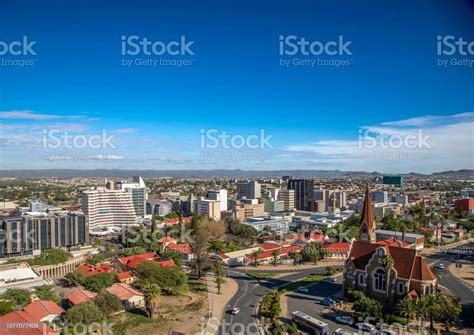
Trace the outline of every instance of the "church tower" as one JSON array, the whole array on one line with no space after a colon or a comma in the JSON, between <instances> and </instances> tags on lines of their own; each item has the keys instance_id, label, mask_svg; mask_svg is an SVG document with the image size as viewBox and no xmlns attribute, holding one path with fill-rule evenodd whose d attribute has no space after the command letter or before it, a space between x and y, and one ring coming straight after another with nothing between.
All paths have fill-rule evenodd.
<instances>
[{"instance_id":1,"label":"church tower","mask_svg":"<svg viewBox=\"0 0 474 335\"><path fill-rule=\"evenodd\" d=\"M365 193L365 199L361 217L360 230L360 240L372 243L376 243L375 230L376 228L374 218L372 206L371 201L371 196L368 186Z\"/></svg>"}]
</instances>

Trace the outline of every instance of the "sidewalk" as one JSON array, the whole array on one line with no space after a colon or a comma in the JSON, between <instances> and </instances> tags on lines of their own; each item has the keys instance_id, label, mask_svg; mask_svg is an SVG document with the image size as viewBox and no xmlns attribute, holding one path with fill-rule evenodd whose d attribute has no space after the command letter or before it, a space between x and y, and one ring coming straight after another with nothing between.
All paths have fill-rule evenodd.
<instances>
[{"instance_id":1,"label":"sidewalk","mask_svg":"<svg viewBox=\"0 0 474 335\"><path fill-rule=\"evenodd\" d=\"M460 280L464 283L472 288L474 288L474 264L470 263L462 263L463 268L456 268L456 264L451 264L448 268L448 269L453 276Z\"/></svg>"},{"instance_id":2,"label":"sidewalk","mask_svg":"<svg viewBox=\"0 0 474 335\"><path fill-rule=\"evenodd\" d=\"M205 277L207 283L208 293L208 302L209 312L210 317L207 322L205 328L200 334L206 335L211 334L215 335L220 323L220 322L224 316L228 303L238 290L238 285L236 281L231 278L227 277L225 278L226 282L221 286L221 294L217 294L217 288L214 279L214 275L209 275Z\"/></svg>"}]
</instances>

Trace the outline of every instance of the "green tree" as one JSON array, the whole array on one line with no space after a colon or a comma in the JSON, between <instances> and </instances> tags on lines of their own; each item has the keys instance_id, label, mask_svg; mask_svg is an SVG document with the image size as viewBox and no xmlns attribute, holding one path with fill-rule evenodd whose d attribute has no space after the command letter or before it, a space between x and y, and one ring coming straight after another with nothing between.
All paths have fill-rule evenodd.
<instances>
[{"instance_id":1,"label":"green tree","mask_svg":"<svg viewBox=\"0 0 474 335\"><path fill-rule=\"evenodd\" d=\"M220 262L216 262L213 264L215 279L215 283L217 287L218 291L218 294L221 294L221 287L223 283L225 283L224 275L224 271L223 266Z\"/></svg>"},{"instance_id":2,"label":"green tree","mask_svg":"<svg viewBox=\"0 0 474 335\"><path fill-rule=\"evenodd\" d=\"M315 242L311 242L311 243L306 244L302 251L302 256L305 261L310 261L314 263L316 266L317 262L321 259L321 254L320 243Z\"/></svg>"},{"instance_id":3,"label":"green tree","mask_svg":"<svg viewBox=\"0 0 474 335\"><path fill-rule=\"evenodd\" d=\"M258 267L258 261L259 257L262 252L260 249L256 249L258 250L254 250L251 255L254 262L254 266L257 267Z\"/></svg>"},{"instance_id":4,"label":"green tree","mask_svg":"<svg viewBox=\"0 0 474 335\"><path fill-rule=\"evenodd\" d=\"M399 301L396 307L396 311L400 314L399 315L406 318L407 324L409 323L411 319L415 318L417 311L416 301L407 297L405 297L405 298Z\"/></svg>"},{"instance_id":5,"label":"green tree","mask_svg":"<svg viewBox=\"0 0 474 335\"><path fill-rule=\"evenodd\" d=\"M10 301L15 305L23 307L31 303L31 293L30 291L26 289L14 288L10 288L5 291L1 296L2 299Z\"/></svg>"},{"instance_id":6,"label":"green tree","mask_svg":"<svg viewBox=\"0 0 474 335\"><path fill-rule=\"evenodd\" d=\"M187 283L187 276L179 267L162 267L156 263L146 261L143 262L137 267L136 274L142 283L149 283L158 285L161 289L163 291L168 294L180 294L187 291L188 288Z\"/></svg>"},{"instance_id":7,"label":"green tree","mask_svg":"<svg viewBox=\"0 0 474 335\"><path fill-rule=\"evenodd\" d=\"M94 302L90 301L75 305L66 312L65 317L69 324L74 324L83 323L87 325L91 324L91 323L100 321L103 317L103 313L99 307Z\"/></svg>"},{"instance_id":8,"label":"green tree","mask_svg":"<svg viewBox=\"0 0 474 335\"><path fill-rule=\"evenodd\" d=\"M279 253L276 249L274 251L273 249L271 253L273 260L272 262L274 266L277 266L278 259Z\"/></svg>"},{"instance_id":9,"label":"green tree","mask_svg":"<svg viewBox=\"0 0 474 335\"><path fill-rule=\"evenodd\" d=\"M142 291L144 295L145 304L145 308L147 313L147 315L150 319L153 318L155 312L157 307L157 304L161 291L160 287L156 284L148 283L144 283L142 287Z\"/></svg>"},{"instance_id":10,"label":"green tree","mask_svg":"<svg viewBox=\"0 0 474 335\"><path fill-rule=\"evenodd\" d=\"M0 300L0 316L4 315L11 312L11 310L12 312L14 307L12 302L10 301L8 301Z\"/></svg>"},{"instance_id":11,"label":"green tree","mask_svg":"<svg viewBox=\"0 0 474 335\"><path fill-rule=\"evenodd\" d=\"M115 273L100 273L98 274L93 276L89 276L85 278L83 285L86 289L96 292L99 292L105 289L110 287L114 284L115 278Z\"/></svg>"},{"instance_id":12,"label":"green tree","mask_svg":"<svg viewBox=\"0 0 474 335\"><path fill-rule=\"evenodd\" d=\"M98 294L94 300L94 301L103 313L104 315L108 316L123 309L123 307L122 303L118 297L112 294L105 290L104 290Z\"/></svg>"},{"instance_id":13,"label":"green tree","mask_svg":"<svg viewBox=\"0 0 474 335\"><path fill-rule=\"evenodd\" d=\"M50 285L44 285L42 286L37 287L34 289L34 293L38 299L42 300L53 301L57 303L60 301L59 297L54 290L54 286Z\"/></svg>"},{"instance_id":14,"label":"green tree","mask_svg":"<svg viewBox=\"0 0 474 335\"><path fill-rule=\"evenodd\" d=\"M382 260L382 266L384 267L386 274L386 303L388 304L390 296L390 287L392 270L394 266L394 262L393 258L389 255L385 255Z\"/></svg>"}]
</instances>

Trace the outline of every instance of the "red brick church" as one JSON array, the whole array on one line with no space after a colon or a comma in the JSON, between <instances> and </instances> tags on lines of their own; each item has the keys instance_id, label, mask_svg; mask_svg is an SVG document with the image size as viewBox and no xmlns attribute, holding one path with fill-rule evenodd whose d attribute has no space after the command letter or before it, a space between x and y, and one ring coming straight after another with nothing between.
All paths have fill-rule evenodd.
<instances>
[{"instance_id":1,"label":"red brick church","mask_svg":"<svg viewBox=\"0 0 474 335\"><path fill-rule=\"evenodd\" d=\"M353 290L363 291L367 296L377 300L390 309L401 299L407 296L414 298L437 291L437 278L423 258L417 254L416 249L406 248L402 241L393 240L376 241L375 234L376 226L374 218L369 189L366 189L365 200L361 217L360 230L360 239L353 242L348 259L345 264L344 275L344 295ZM389 271L384 267L384 259L389 255L393 261L393 265Z\"/></svg>"}]
</instances>

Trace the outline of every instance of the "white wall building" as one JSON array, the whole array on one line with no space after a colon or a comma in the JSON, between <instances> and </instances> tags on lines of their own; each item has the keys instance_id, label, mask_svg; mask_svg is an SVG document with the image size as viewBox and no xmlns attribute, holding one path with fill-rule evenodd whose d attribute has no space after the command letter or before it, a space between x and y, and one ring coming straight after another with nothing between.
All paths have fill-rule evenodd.
<instances>
[{"instance_id":1,"label":"white wall building","mask_svg":"<svg viewBox=\"0 0 474 335\"><path fill-rule=\"evenodd\" d=\"M123 190L110 190L103 188L84 191L82 194L82 210L88 221L90 229L97 227L112 226L120 226L133 224L137 224L137 216L132 201L132 194Z\"/></svg>"},{"instance_id":2,"label":"white wall building","mask_svg":"<svg viewBox=\"0 0 474 335\"><path fill-rule=\"evenodd\" d=\"M220 202L220 211L227 211L228 209L228 193L226 189L221 189L217 190L208 190L207 194L207 198L211 200L215 200Z\"/></svg>"}]
</instances>

